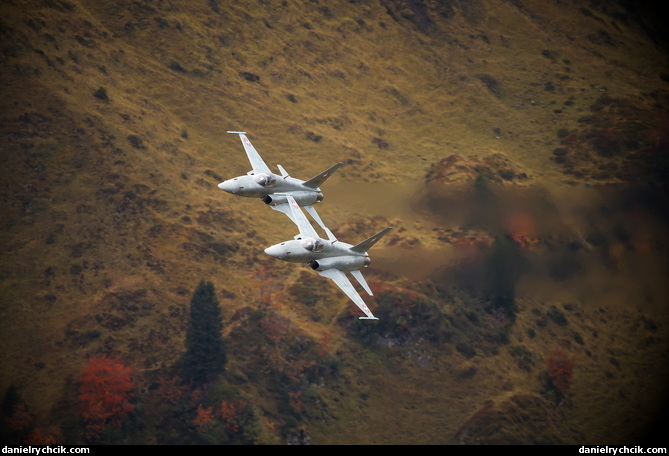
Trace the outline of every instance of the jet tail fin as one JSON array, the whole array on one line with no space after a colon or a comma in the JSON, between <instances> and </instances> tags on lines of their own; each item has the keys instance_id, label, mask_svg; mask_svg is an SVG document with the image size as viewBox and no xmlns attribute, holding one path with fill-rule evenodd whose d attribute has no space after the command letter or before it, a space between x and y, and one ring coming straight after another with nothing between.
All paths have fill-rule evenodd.
<instances>
[{"instance_id":1,"label":"jet tail fin","mask_svg":"<svg viewBox=\"0 0 669 456\"><path fill-rule=\"evenodd\" d=\"M363 253L368 250L392 229L388 227L367 239L349 249L355 252Z\"/></svg>"},{"instance_id":2,"label":"jet tail fin","mask_svg":"<svg viewBox=\"0 0 669 456\"><path fill-rule=\"evenodd\" d=\"M342 161L334 165L316 176L305 182L302 184L311 188L317 188L335 171L343 165Z\"/></svg>"}]
</instances>

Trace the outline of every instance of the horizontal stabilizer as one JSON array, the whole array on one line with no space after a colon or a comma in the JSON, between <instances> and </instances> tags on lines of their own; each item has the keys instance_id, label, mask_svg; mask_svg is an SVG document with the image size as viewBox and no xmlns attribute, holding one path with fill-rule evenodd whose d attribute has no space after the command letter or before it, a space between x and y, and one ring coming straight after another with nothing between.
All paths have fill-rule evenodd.
<instances>
[{"instance_id":1,"label":"horizontal stabilizer","mask_svg":"<svg viewBox=\"0 0 669 456\"><path fill-rule=\"evenodd\" d=\"M350 272L353 276L363 288L370 296L374 296L370 288L360 270L351 270Z\"/></svg>"},{"instance_id":2,"label":"horizontal stabilizer","mask_svg":"<svg viewBox=\"0 0 669 456\"><path fill-rule=\"evenodd\" d=\"M352 284L343 271L334 268L322 271L318 271L318 274L331 280L361 309L366 316L361 318L365 319L377 319L372 313L355 289Z\"/></svg>"},{"instance_id":3,"label":"horizontal stabilizer","mask_svg":"<svg viewBox=\"0 0 669 456\"><path fill-rule=\"evenodd\" d=\"M334 236L332 232L325 225L313 206L308 205L303 207L326 233L330 241L335 241L337 240Z\"/></svg>"},{"instance_id":4,"label":"horizontal stabilizer","mask_svg":"<svg viewBox=\"0 0 669 456\"><path fill-rule=\"evenodd\" d=\"M289 177L289 175L286 171L281 165L277 165L278 169L280 170L281 174L284 179L288 177Z\"/></svg>"},{"instance_id":5,"label":"horizontal stabilizer","mask_svg":"<svg viewBox=\"0 0 669 456\"><path fill-rule=\"evenodd\" d=\"M340 162L334 165L316 176L305 182L302 184L311 188L317 188L338 169L344 164Z\"/></svg>"},{"instance_id":6,"label":"horizontal stabilizer","mask_svg":"<svg viewBox=\"0 0 669 456\"><path fill-rule=\"evenodd\" d=\"M335 235L326 227L324 227L324 229L328 237L329 241L333 244L338 241Z\"/></svg>"},{"instance_id":7,"label":"horizontal stabilizer","mask_svg":"<svg viewBox=\"0 0 669 456\"><path fill-rule=\"evenodd\" d=\"M269 207L276 211L281 212L288 216L293 222L297 224L292 211L290 208L288 203L281 203L279 204L270 204Z\"/></svg>"},{"instance_id":8,"label":"horizontal stabilizer","mask_svg":"<svg viewBox=\"0 0 669 456\"><path fill-rule=\"evenodd\" d=\"M363 253L368 250L392 229L388 227L376 234L349 249L355 252Z\"/></svg>"},{"instance_id":9,"label":"horizontal stabilizer","mask_svg":"<svg viewBox=\"0 0 669 456\"><path fill-rule=\"evenodd\" d=\"M378 320L378 318L376 317L359 317L359 319L372 320Z\"/></svg>"}]
</instances>

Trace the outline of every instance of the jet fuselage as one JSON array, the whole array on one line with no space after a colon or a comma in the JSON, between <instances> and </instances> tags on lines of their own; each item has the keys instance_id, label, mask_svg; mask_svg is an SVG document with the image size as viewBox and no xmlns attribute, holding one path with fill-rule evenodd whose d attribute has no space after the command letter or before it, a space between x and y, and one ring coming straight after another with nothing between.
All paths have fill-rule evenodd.
<instances>
[{"instance_id":1,"label":"jet fuselage","mask_svg":"<svg viewBox=\"0 0 669 456\"><path fill-rule=\"evenodd\" d=\"M357 252L350 250L353 245L338 241L334 242L318 238L306 238L300 239L292 240L273 245L265 250L268 255L284 261L296 263L308 263L314 260L320 260L330 258L336 258L343 261L351 266L358 266L345 269L358 269L370 263L369 256L366 252Z\"/></svg>"},{"instance_id":2,"label":"jet fuselage","mask_svg":"<svg viewBox=\"0 0 669 456\"><path fill-rule=\"evenodd\" d=\"M257 173L253 173L226 180L217 185L220 189L232 194L239 196L255 198L261 198L269 194L277 193L298 192L302 192L319 195L322 200L322 194L319 188L311 188L303 185L304 181L289 176L283 177L275 174Z\"/></svg>"}]
</instances>

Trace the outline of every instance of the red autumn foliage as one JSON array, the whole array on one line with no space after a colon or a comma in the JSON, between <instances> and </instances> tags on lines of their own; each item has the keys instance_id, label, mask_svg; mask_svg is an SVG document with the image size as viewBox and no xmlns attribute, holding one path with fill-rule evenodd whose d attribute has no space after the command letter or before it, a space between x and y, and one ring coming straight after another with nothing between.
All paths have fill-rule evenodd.
<instances>
[{"instance_id":1,"label":"red autumn foliage","mask_svg":"<svg viewBox=\"0 0 669 456\"><path fill-rule=\"evenodd\" d=\"M196 416L193 420L193 425L196 426L199 432L204 432L212 430L217 423L222 423L228 431L235 433L239 432L241 428L240 420L240 415L248 405L243 401L237 401L235 402L222 400L220 407L208 407L198 404Z\"/></svg>"},{"instance_id":2,"label":"red autumn foliage","mask_svg":"<svg viewBox=\"0 0 669 456\"><path fill-rule=\"evenodd\" d=\"M563 352L555 350L550 352L546 362L549 370L548 373L552 382L557 388L563 392L565 392L570 388L573 375L573 371L575 364L573 359Z\"/></svg>"},{"instance_id":3,"label":"red autumn foliage","mask_svg":"<svg viewBox=\"0 0 669 456\"><path fill-rule=\"evenodd\" d=\"M221 406L219 410L221 419L226 425L227 429L233 432L238 432L240 428L239 415L245 408L247 404L243 401L234 402L230 402L223 400Z\"/></svg>"},{"instance_id":4,"label":"red autumn foliage","mask_svg":"<svg viewBox=\"0 0 669 456\"><path fill-rule=\"evenodd\" d=\"M206 430L211 427L214 422L214 407L206 407L199 403L197 410L197 414L192 423L201 431Z\"/></svg>"},{"instance_id":5,"label":"red autumn foliage","mask_svg":"<svg viewBox=\"0 0 669 456\"><path fill-rule=\"evenodd\" d=\"M93 437L101 432L108 423L117 427L130 411L134 410L135 406L129 402L133 395L132 372L131 368L125 366L115 357L103 356L92 358L80 373L79 382L79 400L83 417L87 424L87 428Z\"/></svg>"}]
</instances>

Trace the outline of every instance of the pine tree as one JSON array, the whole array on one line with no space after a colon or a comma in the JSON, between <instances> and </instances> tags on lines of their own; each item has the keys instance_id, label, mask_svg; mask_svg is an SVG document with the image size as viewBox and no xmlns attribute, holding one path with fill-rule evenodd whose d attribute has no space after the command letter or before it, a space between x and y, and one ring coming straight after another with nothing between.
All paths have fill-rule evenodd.
<instances>
[{"instance_id":1,"label":"pine tree","mask_svg":"<svg viewBox=\"0 0 669 456\"><path fill-rule=\"evenodd\" d=\"M216 297L214 285L210 282L201 281L195 291L190 301L190 314L186 337L186 351L183 356L181 364L183 379L197 387L201 386L210 382L223 371L227 360L224 342L222 338L222 326L219 303Z\"/></svg>"}]
</instances>

